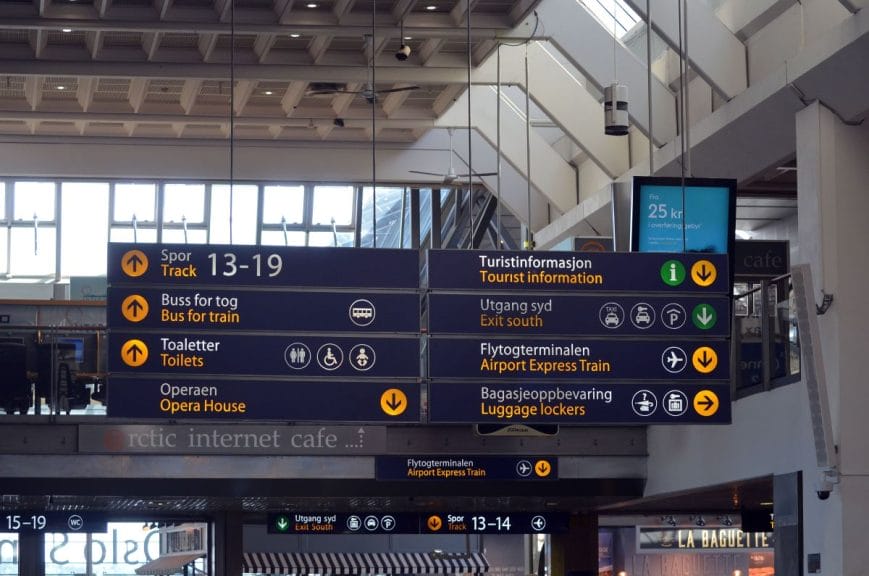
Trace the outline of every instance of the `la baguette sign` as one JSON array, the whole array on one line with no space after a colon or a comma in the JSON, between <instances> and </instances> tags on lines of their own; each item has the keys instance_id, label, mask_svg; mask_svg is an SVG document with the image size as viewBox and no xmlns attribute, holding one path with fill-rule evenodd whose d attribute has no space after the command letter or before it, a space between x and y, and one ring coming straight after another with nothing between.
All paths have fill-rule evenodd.
<instances>
[{"instance_id":1,"label":"la baguette sign","mask_svg":"<svg viewBox=\"0 0 869 576\"><path fill-rule=\"evenodd\" d=\"M386 428L382 426L307 426L229 425L81 425L79 429L79 453L99 454L240 454L249 455L376 454L383 453L386 448Z\"/></svg>"}]
</instances>

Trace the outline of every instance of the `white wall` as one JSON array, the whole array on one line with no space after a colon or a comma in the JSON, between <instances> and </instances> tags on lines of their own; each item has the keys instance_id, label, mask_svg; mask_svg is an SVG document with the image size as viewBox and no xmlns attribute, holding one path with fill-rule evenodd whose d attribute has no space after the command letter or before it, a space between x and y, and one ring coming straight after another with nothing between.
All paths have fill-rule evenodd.
<instances>
[{"instance_id":1,"label":"white wall","mask_svg":"<svg viewBox=\"0 0 869 576\"><path fill-rule=\"evenodd\" d=\"M804 0L797 3L747 40L749 80L749 85L756 83L784 64L785 60L794 56L805 46L812 44L821 35L851 15L837 0Z\"/></svg>"}]
</instances>

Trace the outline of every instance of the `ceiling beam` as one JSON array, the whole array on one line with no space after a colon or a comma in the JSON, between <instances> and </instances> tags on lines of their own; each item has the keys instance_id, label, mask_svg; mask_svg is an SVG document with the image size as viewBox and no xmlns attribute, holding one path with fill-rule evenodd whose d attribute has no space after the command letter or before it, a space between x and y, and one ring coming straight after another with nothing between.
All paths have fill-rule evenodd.
<instances>
[{"instance_id":1,"label":"ceiling beam","mask_svg":"<svg viewBox=\"0 0 869 576\"><path fill-rule=\"evenodd\" d=\"M307 49L312 61L316 64L320 63L334 37L330 35L318 35L312 39Z\"/></svg>"},{"instance_id":2,"label":"ceiling beam","mask_svg":"<svg viewBox=\"0 0 869 576\"><path fill-rule=\"evenodd\" d=\"M215 0L214 8L218 16L218 20L221 22L229 22L231 19L232 12L234 8L234 0Z\"/></svg>"},{"instance_id":3,"label":"ceiling beam","mask_svg":"<svg viewBox=\"0 0 869 576\"><path fill-rule=\"evenodd\" d=\"M34 51L35 58L42 58L45 49L47 45L48 33L46 30L33 30L28 33L28 39L30 44Z\"/></svg>"},{"instance_id":4,"label":"ceiling beam","mask_svg":"<svg viewBox=\"0 0 869 576\"><path fill-rule=\"evenodd\" d=\"M281 106L284 112L287 117L292 116L295 110L303 98L308 85L308 83L303 81L292 81L289 84L281 100Z\"/></svg>"},{"instance_id":5,"label":"ceiling beam","mask_svg":"<svg viewBox=\"0 0 869 576\"><path fill-rule=\"evenodd\" d=\"M397 0L394 5L392 11L392 16L394 21L399 22L401 21L412 11L418 0Z\"/></svg>"},{"instance_id":6,"label":"ceiling beam","mask_svg":"<svg viewBox=\"0 0 869 576\"><path fill-rule=\"evenodd\" d=\"M210 62L213 56L214 51L216 47L219 35L215 33L205 33L199 35L198 42L198 48L204 62Z\"/></svg>"},{"instance_id":7,"label":"ceiling beam","mask_svg":"<svg viewBox=\"0 0 869 576\"><path fill-rule=\"evenodd\" d=\"M237 64L234 71L234 78L265 81L291 81L295 80L333 82L338 78L348 82L368 82L369 70L367 66L353 65L316 66L304 65L261 65ZM0 75L28 75L106 77L118 77L129 78L131 74L130 64L122 62L92 61L83 62L38 60L34 61L6 60L0 59ZM392 66L378 66L376 78L378 83L396 83L403 82L420 85L467 84L467 66L411 67ZM135 76L145 78L184 79L192 78L209 79L226 79L229 72L226 65L206 63L201 64L142 62L135 65ZM495 71L492 67L472 69L472 83L495 84ZM523 78L502 77L502 83L509 84L520 82Z\"/></svg>"},{"instance_id":8,"label":"ceiling beam","mask_svg":"<svg viewBox=\"0 0 869 576\"><path fill-rule=\"evenodd\" d=\"M100 31L86 33L85 40L88 51L92 59L97 59L101 50L102 50L104 38L104 33Z\"/></svg>"},{"instance_id":9,"label":"ceiling beam","mask_svg":"<svg viewBox=\"0 0 869 576\"><path fill-rule=\"evenodd\" d=\"M40 16L44 16L47 10L51 3L51 0L35 0L36 7Z\"/></svg>"},{"instance_id":10,"label":"ceiling beam","mask_svg":"<svg viewBox=\"0 0 869 576\"><path fill-rule=\"evenodd\" d=\"M160 20L165 20L168 12L172 5L173 0L154 0L154 5L157 12L159 16Z\"/></svg>"},{"instance_id":11,"label":"ceiling beam","mask_svg":"<svg viewBox=\"0 0 869 576\"><path fill-rule=\"evenodd\" d=\"M100 18L105 18L108 11L112 4L112 0L94 0L94 6Z\"/></svg>"},{"instance_id":12,"label":"ceiling beam","mask_svg":"<svg viewBox=\"0 0 869 576\"><path fill-rule=\"evenodd\" d=\"M341 23L350 12L356 0L336 0L332 12L337 22Z\"/></svg>"},{"instance_id":13,"label":"ceiling beam","mask_svg":"<svg viewBox=\"0 0 869 576\"><path fill-rule=\"evenodd\" d=\"M128 98L130 105L134 112L138 113L145 101L147 93L147 87L150 81L149 79L143 78L133 78L131 81L128 93Z\"/></svg>"},{"instance_id":14,"label":"ceiling beam","mask_svg":"<svg viewBox=\"0 0 869 576\"><path fill-rule=\"evenodd\" d=\"M256 87L258 83L254 80L240 80L235 84L233 95L233 102L234 112L237 116L241 115Z\"/></svg>"},{"instance_id":15,"label":"ceiling beam","mask_svg":"<svg viewBox=\"0 0 869 576\"><path fill-rule=\"evenodd\" d=\"M93 101L95 91L98 83L98 79L92 78L82 78L78 80L77 90L76 94L78 102L81 107L83 112L88 112L89 108Z\"/></svg>"},{"instance_id":16,"label":"ceiling beam","mask_svg":"<svg viewBox=\"0 0 869 576\"><path fill-rule=\"evenodd\" d=\"M16 111L0 111L0 121L51 122L63 121L74 122L148 123L173 124L229 124L229 118L225 115L207 115L195 114L187 116L176 114L127 113L25 111ZM281 116L253 116L251 117L233 117L233 123L237 126L279 126L302 127L326 125L334 125L334 117L310 117L288 118ZM378 117L375 123L385 128L398 129L429 129L435 126L436 119L423 117L394 119ZM371 122L370 113L365 117L344 118L345 127L356 128L370 127Z\"/></svg>"},{"instance_id":17,"label":"ceiling beam","mask_svg":"<svg viewBox=\"0 0 869 576\"><path fill-rule=\"evenodd\" d=\"M432 105L432 109L436 116L441 116L452 104L465 87L460 84L453 84L446 87L437 97Z\"/></svg>"},{"instance_id":18,"label":"ceiling beam","mask_svg":"<svg viewBox=\"0 0 869 576\"><path fill-rule=\"evenodd\" d=\"M142 47L146 55L148 61L153 61L155 58L161 44L163 34L159 32L143 33L142 40Z\"/></svg>"},{"instance_id":19,"label":"ceiling beam","mask_svg":"<svg viewBox=\"0 0 869 576\"><path fill-rule=\"evenodd\" d=\"M348 94L344 93L334 96L331 103L331 107L336 116L340 117L344 115L357 95L355 94ZM354 92L359 90L362 88L362 84L354 83L348 83L345 89L349 92Z\"/></svg>"},{"instance_id":20,"label":"ceiling beam","mask_svg":"<svg viewBox=\"0 0 869 576\"><path fill-rule=\"evenodd\" d=\"M383 100L382 106L383 110L387 117L391 117L404 103L410 95L411 91L406 89L405 91L389 93ZM408 86L407 84L395 84L392 88L400 88Z\"/></svg>"},{"instance_id":21,"label":"ceiling beam","mask_svg":"<svg viewBox=\"0 0 869 576\"><path fill-rule=\"evenodd\" d=\"M291 11L293 6L294 0L275 0L273 8L279 22Z\"/></svg>"},{"instance_id":22,"label":"ceiling beam","mask_svg":"<svg viewBox=\"0 0 869 576\"><path fill-rule=\"evenodd\" d=\"M429 64L433 57L437 55L445 43L445 39L439 38L431 38L424 41L418 52L421 64L425 66Z\"/></svg>"},{"instance_id":23,"label":"ceiling beam","mask_svg":"<svg viewBox=\"0 0 869 576\"><path fill-rule=\"evenodd\" d=\"M41 104L43 93L44 77L38 76L30 76L25 79L24 86L24 91L26 100L31 109L35 111Z\"/></svg>"},{"instance_id":24,"label":"ceiling beam","mask_svg":"<svg viewBox=\"0 0 869 576\"><path fill-rule=\"evenodd\" d=\"M461 25L466 23L466 20L469 10L472 11L479 0L459 0L450 12L450 15L456 25Z\"/></svg>"},{"instance_id":25,"label":"ceiling beam","mask_svg":"<svg viewBox=\"0 0 869 576\"><path fill-rule=\"evenodd\" d=\"M170 33L228 34L232 31L230 24L225 22L200 22L168 20L161 21L117 20L107 20L82 18L74 20L77 31L93 31L141 33L151 31ZM291 22L293 29L305 35L329 34L345 37L362 37L371 32L370 16L347 14L345 24L338 24L331 13L321 14L309 14L295 22ZM449 14L412 14L405 15L404 30L407 35L426 38L433 37L457 39L465 39L467 31L454 25ZM474 16L471 33L474 39L493 38L523 40L528 39L509 36L512 26L507 16L494 14L482 14ZM70 20L62 18L35 18L0 18L0 30L56 30L70 26ZM252 35L266 33L287 34L287 25L266 23L236 22L235 33ZM384 20L377 23L378 34L396 37L401 33L397 22L390 17L388 21Z\"/></svg>"},{"instance_id":26,"label":"ceiling beam","mask_svg":"<svg viewBox=\"0 0 869 576\"><path fill-rule=\"evenodd\" d=\"M180 104L185 114L189 115L196 102L203 81L200 79L189 79L184 82L180 98Z\"/></svg>"},{"instance_id":27,"label":"ceiling beam","mask_svg":"<svg viewBox=\"0 0 869 576\"><path fill-rule=\"evenodd\" d=\"M277 40L277 35L273 34L264 34L262 35L258 35L254 43L253 49L260 63L264 62Z\"/></svg>"}]
</instances>

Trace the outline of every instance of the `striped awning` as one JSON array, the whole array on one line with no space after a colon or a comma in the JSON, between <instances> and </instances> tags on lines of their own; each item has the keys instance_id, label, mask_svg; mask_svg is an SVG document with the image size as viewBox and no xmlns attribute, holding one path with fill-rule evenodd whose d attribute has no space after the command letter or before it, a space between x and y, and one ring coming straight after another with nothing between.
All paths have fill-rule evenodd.
<instances>
[{"instance_id":1,"label":"striped awning","mask_svg":"<svg viewBox=\"0 0 869 576\"><path fill-rule=\"evenodd\" d=\"M489 566L483 554L377 553L244 553L244 572L253 574L312 575L334 576L343 575L424 575L447 574L482 574L488 571Z\"/></svg>"}]
</instances>

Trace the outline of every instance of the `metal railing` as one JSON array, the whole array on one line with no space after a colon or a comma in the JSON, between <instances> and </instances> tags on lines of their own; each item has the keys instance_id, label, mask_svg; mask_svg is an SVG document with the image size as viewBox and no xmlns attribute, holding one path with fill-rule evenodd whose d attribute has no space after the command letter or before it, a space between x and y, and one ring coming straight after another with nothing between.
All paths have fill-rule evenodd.
<instances>
[{"instance_id":1,"label":"metal railing","mask_svg":"<svg viewBox=\"0 0 869 576\"><path fill-rule=\"evenodd\" d=\"M801 362L800 353L800 341L790 275L781 276L750 283L736 282L733 300L733 349L734 355L733 372L734 399L798 381L800 377Z\"/></svg>"}]
</instances>

